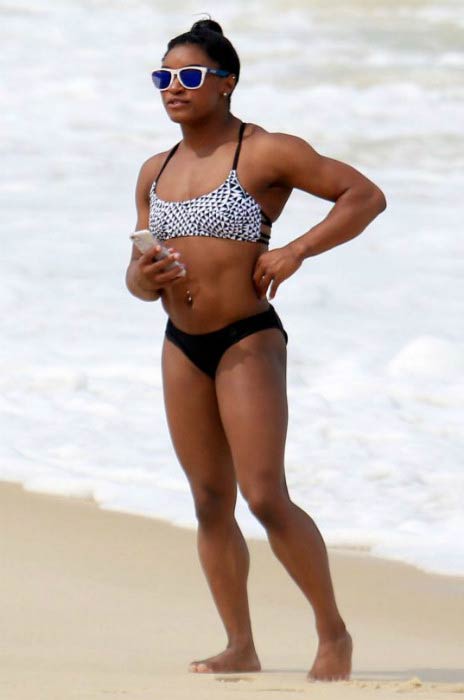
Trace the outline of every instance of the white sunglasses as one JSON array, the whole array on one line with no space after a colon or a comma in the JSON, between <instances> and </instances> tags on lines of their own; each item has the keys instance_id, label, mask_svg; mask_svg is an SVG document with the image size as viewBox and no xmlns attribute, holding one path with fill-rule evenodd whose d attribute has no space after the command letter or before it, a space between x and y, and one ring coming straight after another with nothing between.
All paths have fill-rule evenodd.
<instances>
[{"instance_id":1,"label":"white sunglasses","mask_svg":"<svg viewBox=\"0 0 464 700\"><path fill-rule=\"evenodd\" d=\"M185 88L190 90L200 88L203 84L207 74L212 74L221 77L226 77L230 75L230 71L202 66L188 66L177 69L162 68L152 72L152 80L156 88L162 91L166 90L171 87L173 82L176 77L181 85Z\"/></svg>"}]
</instances>

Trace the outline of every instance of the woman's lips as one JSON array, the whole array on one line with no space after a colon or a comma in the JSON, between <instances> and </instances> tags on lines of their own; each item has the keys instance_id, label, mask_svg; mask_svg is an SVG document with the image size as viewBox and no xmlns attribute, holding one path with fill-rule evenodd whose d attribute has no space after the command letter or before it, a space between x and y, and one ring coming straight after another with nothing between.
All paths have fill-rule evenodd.
<instances>
[{"instance_id":1,"label":"woman's lips","mask_svg":"<svg viewBox=\"0 0 464 700\"><path fill-rule=\"evenodd\" d=\"M172 99L167 102L167 106L171 108L177 108L182 107L188 104L188 101L179 99Z\"/></svg>"}]
</instances>

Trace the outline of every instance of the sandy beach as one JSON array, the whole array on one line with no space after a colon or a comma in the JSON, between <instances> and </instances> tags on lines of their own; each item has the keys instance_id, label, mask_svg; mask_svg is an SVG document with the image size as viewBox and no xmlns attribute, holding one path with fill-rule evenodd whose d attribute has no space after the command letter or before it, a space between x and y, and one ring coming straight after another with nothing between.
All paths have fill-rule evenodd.
<instances>
[{"instance_id":1,"label":"sandy beach","mask_svg":"<svg viewBox=\"0 0 464 700\"><path fill-rule=\"evenodd\" d=\"M179 529L152 519L100 510L94 501L30 493L13 483L1 483L0 487L2 631L0 689L1 700L129 698L133 700L236 697L245 700L258 697L373 698L405 697L452 698L464 691L464 579L427 574L411 567L378 559L362 553L330 550L330 559L339 605L356 642L352 681L333 683L309 683L304 679L317 647L312 615L299 591L282 570L265 542L251 541L250 597L255 638L264 671L256 674L204 675L186 673L188 662L220 651L224 645L224 635L196 557L195 532Z\"/></svg>"}]
</instances>

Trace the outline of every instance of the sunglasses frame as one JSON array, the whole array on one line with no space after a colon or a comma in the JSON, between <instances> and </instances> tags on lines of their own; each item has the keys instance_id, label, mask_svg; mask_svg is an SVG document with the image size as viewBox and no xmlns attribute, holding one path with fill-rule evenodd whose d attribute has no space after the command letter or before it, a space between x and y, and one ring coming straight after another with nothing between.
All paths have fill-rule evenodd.
<instances>
[{"instance_id":1,"label":"sunglasses frame","mask_svg":"<svg viewBox=\"0 0 464 700\"><path fill-rule=\"evenodd\" d=\"M189 66L184 66L178 69L164 68L160 68L152 71L151 75L153 83L160 92L167 90L171 87L175 78L176 78L182 87L189 90L199 89L204 83L207 74L212 74L221 77L226 77L230 75L230 71L224 69L220 69L203 66L193 65L187 65ZM198 86L194 87L190 87L184 84L181 77L181 72L187 69L193 69L198 70L201 74L200 82ZM155 82L155 74L162 71L170 74L170 81L166 88L162 88L158 87Z\"/></svg>"}]
</instances>

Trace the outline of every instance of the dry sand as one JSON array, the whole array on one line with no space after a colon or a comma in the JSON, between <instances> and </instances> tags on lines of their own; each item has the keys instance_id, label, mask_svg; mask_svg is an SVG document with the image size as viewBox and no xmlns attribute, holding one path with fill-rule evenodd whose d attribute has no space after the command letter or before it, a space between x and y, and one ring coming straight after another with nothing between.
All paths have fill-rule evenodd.
<instances>
[{"instance_id":1,"label":"dry sand","mask_svg":"<svg viewBox=\"0 0 464 700\"><path fill-rule=\"evenodd\" d=\"M302 698L329 699L422 698L442 700L464 696L464 578L430 575L408 566L377 559L364 554L330 550L329 554L339 605L355 641L353 676L351 682L309 683L304 679L317 647L312 613L300 593L281 568L265 542L251 541L250 599L256 644L264 670L255 674L205 675L186 673L189 661L216 653L224 647L225 638L196 557L195 534L152 519L100 510L92 501L28 493L16 484L0 483L1 628L0 700L120 699L135 700Z\"/></svg>"}]
</instances>

